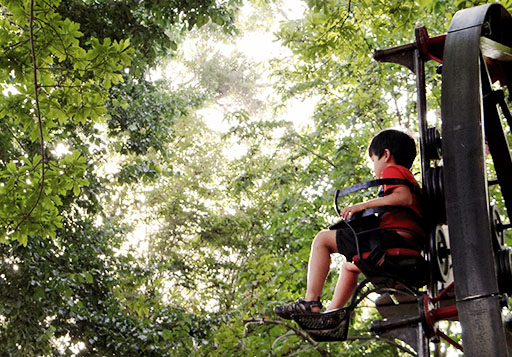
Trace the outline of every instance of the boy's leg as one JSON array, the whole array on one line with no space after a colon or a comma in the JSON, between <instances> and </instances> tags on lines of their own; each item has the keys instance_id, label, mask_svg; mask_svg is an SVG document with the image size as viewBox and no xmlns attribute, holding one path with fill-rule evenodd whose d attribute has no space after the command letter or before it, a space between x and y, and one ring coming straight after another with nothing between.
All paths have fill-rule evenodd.
<instances>
[{"instance_id":1,"label":"boy's leg","mask_svg":"<svg viewBox=\"0 0 512 357\"><path fill-rule=\"evenodd\" d=\"M330 268L330 253L338 253L336 242L336 231L327 230L319 232L313 241L308 265L307 288L305 300L309 301L316 300L321 296L322 290L328 273ZM316 307L312 311L320 311L320 308Z\"/></svg>"},{"instance_id":2,"label":"boy's leg","mask_svg":"<svg viewBox=\"0 0 512 357\"><path fill-rule=\"evenodd\" d=\"M358 278L361 271L355 264L349 262L345 262L342 267L342 271L338 279L333 296L332 300L327 310L328 311L338 309L344 307L349 300L352 296L357 286Z\"/></svg>"}]
</instances>

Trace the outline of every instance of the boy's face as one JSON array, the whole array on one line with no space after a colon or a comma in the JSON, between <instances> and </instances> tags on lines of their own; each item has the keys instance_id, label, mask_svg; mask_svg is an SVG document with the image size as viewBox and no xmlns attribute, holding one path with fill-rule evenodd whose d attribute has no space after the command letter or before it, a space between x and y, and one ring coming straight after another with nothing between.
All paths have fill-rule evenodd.
<instances>
[{"instance_id":1,"label":"boy's face","mask_svg":"<svg viewBox=\"0 0 512 357\"><path fill-rule=\"evenodd\" d=\"M387 159L386 161L387 155L385 154L380 157L380 159L377 155L373 154L370 157L371 162L372 160L373 167L372 171L374 175L374 177L378 179L381 178L382 173L384 169L388 166Z\"/></svg>"}]
</instances>

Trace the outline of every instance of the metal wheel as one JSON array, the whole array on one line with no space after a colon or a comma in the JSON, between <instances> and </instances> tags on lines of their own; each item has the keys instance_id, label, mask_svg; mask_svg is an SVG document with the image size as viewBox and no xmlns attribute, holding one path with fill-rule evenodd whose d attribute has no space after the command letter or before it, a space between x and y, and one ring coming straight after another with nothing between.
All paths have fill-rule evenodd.
<instances>
[{"instance_id":1,"label":"metal wheel","mask_svg":"<svg viewBox=\"0 0 512 357\"><path fill-rule=\"evenodd\" d=\"M457 303L456 308L461 325L465 353L472 356L503 356L508 354L501 314L502 303L507 293L512 292L512 248L504 248L502 230L511 227L510 223L503 224L497 212L490 207L489 184L499 184L499 197L492 197L497 202L504 202L508 213L508 221L512 210L512 159L501 117L505 117L512 128L512 118L499 85L512 87L512 20L508 12L500 4L494 3L460 11L454 16L447 35L429 37L424 27L416 28L416 42L378 51L373 55L377 61L402 64L416 75L417 103L420 143L422 182L427 207L424 215L431 229L442 222L448 225ZM442 63L442 144L440 148L441 135L427 125L425 77L424 63L431 60ZM436 295L444 276L436 271L441 265L432 263L430 281L427 287L427 296L437 303ZM436 253L437 242L434 235L427 247L430 263L439 262ZM496 177L489 181L487 177L486 144L492 158ZM423 338L425 349L417 349L418 355L428 356L428 333ZM512 99L512 88L508 88L508 95ZM437 161L442 157L442 165Z\"/></svg>"},{"instance_id":2,"label":"metal wheel","mask_svg":"<svg viewBox=\"0 0 512 357\"><path fill-rule=\"evenodd\" d=\"M490 209L491 227L491 232L493 243L493 248L495 252L505 249L505 236L503 231L501 219L499 212L496 206L492 205Z\"/></svg>"},{"instance_id":3,"label":"metal wheel","mask_svg":"<svg viewBox=\"0 0 512 357\"><path fill-rule=\"evenodd\" d=\"M432 280L438 282L445 283L449 280L451 271L451 258L447 238L441 225L436 225L434 229L429 233L428 240L428 248L426 252L426 257L430 267Z\"/></svg>"},{"instance_id":4,"label":"metal wheel","mask_svg":"<svg viewBox=\"0 0 512 357\"><path fill-rule=\"evenodd\" d=\"M503 114L511 124L511 118L502 93L492 87L493 79L499 79L502 85L511 77L510 64L504 61L505 56L512 56L512 21L507 11L500 5L495 3L459 11L452 20L444 47L442 75L442 118L444 177L447 218L449 228L458 314L462 329L462 339L465 353L471 356L507 356L506 337L502 322L500 299L502 295L498 283L498 270L510 270L510 254L495 252L492 234L495 218L490 210L485 146L487 142L492 157L501 194L510 215L512 208L512 187L510 180L512 161L501 119ZM497 262L496 256L501 257Z\"/></svg>"}]
</instances>

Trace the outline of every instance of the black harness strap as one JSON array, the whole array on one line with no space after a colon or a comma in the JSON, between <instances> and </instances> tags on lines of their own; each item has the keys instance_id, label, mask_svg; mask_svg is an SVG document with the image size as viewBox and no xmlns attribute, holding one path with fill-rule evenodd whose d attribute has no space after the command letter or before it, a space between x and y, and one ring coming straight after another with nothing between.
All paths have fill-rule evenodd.
<instances>
[{"instance_id":1,"label":"black harness strap","mask_svg":"<svg viewBox=\"0 0 512 357\"><path fill-rule=\"evenodd\" d=\"M373 187L385 185L401 185L409 187L412 193L420 194L420 190L419 187L408 180L405 179L388 178L384 179L378 179L370 181L360 183L341 189L337 189L335 194L334 201L335 210L339 217L340 211L338 207L338 198L357 192L361 190ZM391 206L383 206L386 207L393 207ZM373 212L367 215L374 214ZM371 210L370 208L366 210Z\"/></svg>"},{"instance_id":2,"label":"black harness strap","mask_svg":"<svg viewBox=\"0 0 512 357\"><path fill-rule=\"evenodd\" d=\"M406 212L411 215L412 218L422 225L422 219L415 211L408 207L404 206L380 206L376 207L372 207L356 213L350 218L345 220L341 220L335 223L328 228L333 231L342 227L346 227L346 223L351 223L352 221L359 220L363 218L372 216L379 217L386 213L393 212Z\"/></svg>"},{"instance_id":3,"label":"black harness strap","mask_svg":"<svg viewBox=\"0 0 512 357\"><path fill-rule=\"evenodd\" d=\"M336 190L336 197L342 197L355 192L372 187L386 185L401 185L408 186L413 193L418 193L418 187L410 181L405 179L389 178L383 179L378 179L360 183L341 189Z\"/></svg>"}]
</instances>

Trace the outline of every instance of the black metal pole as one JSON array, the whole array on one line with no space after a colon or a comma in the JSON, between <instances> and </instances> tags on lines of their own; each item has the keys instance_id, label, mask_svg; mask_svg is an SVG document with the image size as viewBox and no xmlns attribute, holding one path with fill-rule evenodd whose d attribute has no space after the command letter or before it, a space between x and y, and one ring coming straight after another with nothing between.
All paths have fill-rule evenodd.
<instances>
[{"instance_id":1,"label":"black metal pole","mask_svg":"<svg viewBox=\"0 0 512 357\"><path fill-rule=\"evenodd\" d=\"M425 182L426 178L426 172L429 165L429 161L426 155L425 140L427 129L427 118L426 99L425 76L425 66L424 61L417 46L414 52L414 65L416 77L417 105L416 105L418 114L419 130L419 134L420 154L421 162L422 182ZM419 41L419 28L416 28L416 33L417 41Z\"/></svg>"}]
</instances>

